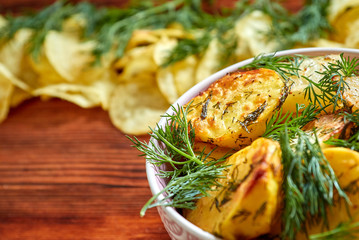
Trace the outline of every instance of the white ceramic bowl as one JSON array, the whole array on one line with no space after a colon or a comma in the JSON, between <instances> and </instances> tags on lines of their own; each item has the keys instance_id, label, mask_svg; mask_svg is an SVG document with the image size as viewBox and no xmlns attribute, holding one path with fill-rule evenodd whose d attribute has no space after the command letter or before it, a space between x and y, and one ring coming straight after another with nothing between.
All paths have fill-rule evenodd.
<instances>
[{"instance_id":1,"label":"white ceramic bowl","mask_svg":"<svg viewBox=\"0 0 359 240\"><path fill-rule=\"evenodd\" d=\"M199 228L187 220L173 208L169 207L157 207L159 214L170 237L174 240L211 240L220 239L213 235ZM180 97L173 106L183 105L196 96L202 91L206 90L210 84L228 73L234 71L243 66L251 62L254 58L245 60L230 66L210 76L193 87ZM356 57L359 58L359 49L335 48L303 48L299 49L287 50L277 52L275 56L291 55L300 54L310 56L321 56L331 54L337 54L344 53L344 56ZM154 195L161 191L165 185L165 180L160 178L156 175L158 172L158 168L147 162L146 167L147 176L151 190ZM163 126L165 123L165 119L161 119L158 125ZM166 112L172 113L171 108ZM164 198L160 194L159 199Z\"/></svg>"}]
</instances>

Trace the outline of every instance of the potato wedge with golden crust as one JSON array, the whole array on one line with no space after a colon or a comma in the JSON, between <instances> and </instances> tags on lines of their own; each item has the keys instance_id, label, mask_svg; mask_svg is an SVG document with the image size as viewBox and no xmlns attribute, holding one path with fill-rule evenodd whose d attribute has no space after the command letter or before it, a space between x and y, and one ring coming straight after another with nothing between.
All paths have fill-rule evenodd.
<instances>
[{"instance_id":1,"label":"potato wedge with golden crust","mask_svg":"<svg viewBox=\"0 0 359 240\"><path fill-rule=\"evenodd\" d=\"M337 138L345 139L349 139L351 131L354 126L353 122L347 122L344 120L344 116L338 114L337 112L333 114L327 114L319 116L318 118L312 121L305 125L302 129L303 130L308 133L315 133L323 149L328 146L323 142L332 138L339 139Z\"/></svg>"},{"instance_id":2,"label":"potato wedge with golden crust","mask_svg":"<svg viewBox=\"0 0 359 240\"><path fill-rule=\"evenodd\" d=\"M254 140L259 137L264 133L266 126L266 121L271 117L273 113L282 103L286 97L288 89L280 76L274 71L267 69L260 69L248 71L238 71L230 73L226 75L210 85L208 89L193 99L188 117L195 129L196 138L201 141L215 144L219 146L239 149L250 144Z\"/></svg>"},{"instance_id":3,"label":"potato wedge with golden crust","mask_svg":"<svg viewBox=\"0 0 359 240\"><path fill-rule=\"evenodd\" d=\"M251 239L267 233L271 231L277 222L277 215L280 204L280 196L282 176L281 157L281 152L279 144L275 141L263 138L259 138L249 146L239 151L227 159L227 164L231 165L224 174L224 178L218 179L222 186L210 193L209 197L202 198L197 201L197 208L194 210L184 210L184 216L191 222L205 230L225 239Z\"/></svg>"}]
</instances>

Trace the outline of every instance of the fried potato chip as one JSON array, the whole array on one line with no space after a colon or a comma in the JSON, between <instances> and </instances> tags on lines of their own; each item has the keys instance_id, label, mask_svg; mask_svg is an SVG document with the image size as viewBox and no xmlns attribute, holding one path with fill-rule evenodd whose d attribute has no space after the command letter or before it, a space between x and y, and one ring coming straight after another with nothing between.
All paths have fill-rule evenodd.
<instances>
[{"instance_id":1,"label":"fried potato chip","mask_svg":"<svg viewBox=\"0 0 359 240\"><path fill-rule=\"evenodd\" d=\"M60 75L58 73L51 64L48 59L46 55L43 52L35 58L31 56L27 56L31 69L33 69L37 75L36 83L34 83L33 88L37 88L46 86L52 84L57 84L65 82L65 79Z\"/></svg>"},{"instance_id":2,"label":"fried potato chip","mask_svg":"<svg viewBox=\"0 0 359 240\"><path fill-rule=\"evenodd\" d=\"M344 44L348 47L355 47L357 40L354 40L355 44L352 44L353 38L347 42L348 36L353 35L351 34L357 35L356 33L359 26L359 0L352 0L350 1L333 1L332 6L334 6L337 8L332 7L335 12L328 15L332 25L334 29L333 34L330 36L332 40L337 41ZM354 37L357 38L357 36Z\"/></svg>"},{"instance_id":3,"label":"fried potato chip","mask_svg":"<svg viewBox=\"0 0 359 240\"><path fill-rule=\"evenodd\" d=\"M203 80L208 77L212 74L219 70L220 64L220 51L219 44L217 40L215 40L210 43L208 48L200 59L198 63L198 64L195 75L195 83L197 83Z\"/></svg>"},{"instance_id":4,"label":"fried potato chip","mask_svg":"<svg viewBox=\"0 0 359 240\"><path fill-rule=\"evenodd\" d=\"M29 63L29 57L26 55L28 50L27 47L27 43L32 33L32 31L28 29L21 29L16 33L14 38L7 42L2 45L0 49L0 63L4 65L12 75L11 79L14 85L26 91L28 91L33 87L38 85L37 80L37 75L34 71Z\"/></svg>"},{"instance_id":5,"label":"fried potato chip","mask_svg":"<svg viewBox=\"0 0 359 240\"><path fill-rule=\"evenodd\" d=\"M336 22L338 17L347 11L354 7L359 6L359 0L331 0L328 9L328 19L332 24Z\"/></svg>"},{"instance_id":6,"label":"fried potato chip","mask_svg":"<svg viewBox=\"0 0 359 240\"><path fill-rule=\"evenodd\" d=\"M195 77L195 73L197 62L196 57L190 56L184 60L176 63L168 67L164 68L160 68L157 72L157 83L160 90L170 104L174 103L178 98L196 83Z\"/></svg>"},{"instance_id":7,"label":"fried potato chip","mask_svg":"<svg viewBox=\"0 0 359 240\"><path fill-rule=\"evenodd\" d=\"M129 50L136 47L154 44L159 41L164 37L169 38L174 38L176 39L183 38L188 34L184 32L183 27L180 27L176 25L172 25L172 27L161 29L152 30L144 29L135 30L132 35L130 40L126 48L128 50Z\"/></svg>"},{"instance_id":8,"label":"fried potato chip","mask_svg":"<svg viewBox=\"0 0 359 240\"><path fill-rule=\"evenodd\" d=\"M58 84L54 84L39 88L33 91L32 93L34 96L51 97L55 97L63 99L76 104L84 108L99 106L101 103L99 99L98 92L95 87L91 86L73 84L69 83L60 83Z\"/></svg>"},{"instance_id":9,"label":"fried potato chip","mask_svg":"<svg viewBox=\"0 0 359 240\"><path fill-rule=\"evenodd\" d=\"M114 82L115 77L111 71L106 71L96 78L96 79L91 85L96 89L99 102L100 102L101 106L104 110L108 110L112 93L116 85L115 80Z\"/></svg>"},{"instance_id":10,"label":"fried potato chip","mask_svg":"<svg viewBox=\"0 0 359 240\"><path fill-rule=\"evenodd\" d=\"M2 45L0 51L0 61L13 75L18 76L21 71L22 71L21 66L21 62L27 50L26 49L27 43L32 33L32 31L28 29L21 29L15 34L14 38Z\"/></svg>"},{"instance_id":11,"label":"fried potato chip","mask_svg":"<svg viewBox=\"0 0 359 240\"><path fill-rule=\"evenodd\" d=\"M0 68L0 122L2 122L7 116L10 106L10 101L12 92L14 87L10 79L11 74L9 70L3 65L1 63Z\"/></svg>"},{"instance_id":12,"label":"fried potato chip","mask_svg":"<svg viewBox=\"0 0 359 240\"><path fill-rule=\"evenodd\" d=\"M119 82L125 82L132 81L135 79L141 79L141 76L150 75L154 76L156 71L158 67L153 58L154 45L149 46L137 47L130 50L125 53L125 56L120 59L115 63L114 62L114 67L119 74L118 79Z\"/></svg>"},{"instance_id":13,"label":"fried potato chip","mask_svg":"<svg viewBox=\"0 0 359 240\"><path fill-rule=\"evenodd\" d=\"M270 17L264 13L257 10L240 19L235 25L235 32L238 38L238 49L236 54L241 58L247 58L259 55L259 54L264 53L274 52L278 47L278 43L273 40L268 39L263 33L269 31L271 28L272 21Z\"/></svg>"},{"instance_id":14,"label":"fried potato chip","mask_svg":"<svg viewBox=\"0 0 359 240\"><path fill-rule=\"evenodd\" d=\"M63 32L51 31L47 35L44 44L44 53L49 63L53 68L59 76L67 81L71 82L75 81L84 69L90 67L90 64L94 61L94 57L92 53L94 46L94 42L90 41L85 42L81 42L75 35L68 34Z\"/></svg>"},{"instance_id":15,"label":"fried potato chip","mask_svg":"<svg viewBox=\"0 0 359 240\"><path fill-rule=\"evenodd\" d=\"M14 87L14 88L11 95L10 102L10 106L11 108L19 106L22 103L26 100L27 100L33 97L29 92L23 90L23 89L16 87Z\"/></svg>"},{"instance_id":16,"label":"fried potato chip","mask_svg":"<svg viewBox=\"0 0 359 240\"><path fill-rule=\"evenodd\" d=\"M178 98L180 96L196 83L196 71L198 60L196 56L190 56L185 59L181 61L175 63L167 67L159 67L156 75L157 81L158 86L160 90L170 104L174 103ZM156 44L154 52L154 59L158 66L161 66L165 61L169 53L176 45L178 41L171 39L164 39Z\"/></svg>"},{"instance_id":17,"label":"fried potato chip","mask_svg":"<svg viewBox=\"0 0 359 240\"><path fill-rule=\"evenodd\" d=\"M168 109L169 105L159 90L156 86L156 80L150 77L140 82L139 81L124 83L120 83L114 90L110 103L109 112L110 118L113 124L122 131L127 134L133 134L138 135L147 133L149 130L149 126L153 128L159 120L161 115Z\"/></svg>"}]
</instances>

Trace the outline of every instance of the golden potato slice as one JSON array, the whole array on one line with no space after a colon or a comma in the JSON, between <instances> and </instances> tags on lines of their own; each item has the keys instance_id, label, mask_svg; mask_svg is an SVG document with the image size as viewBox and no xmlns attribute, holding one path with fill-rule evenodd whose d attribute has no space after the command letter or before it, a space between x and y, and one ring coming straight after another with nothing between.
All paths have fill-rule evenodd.
<instances>
[{"instance_id":1,"label":"golden potato slice","mask_svg":"<svg viewBox=\"0 0 359 240\"><path fill-rule=\"evenodd\" d=\"M334 29L333 33L331 34L330 38L334 40L345 44L349 35L355 33L358 27L359 21L359 0L332 0L329 8L328 17ZM351 46L346 46L349 47Z\"/></svg>"},{"instance_id":2,"label":"golden potato slice","mask_svg":"<svg viewBox=\"0 0 359 240\"><path fill-rule=\"evenodd\" d=\"M326 55L328 56L323 56L312 58L308 58L304 59L300 66L299 77L295 76L290 76L292 84L291 85L289 94L286 100L283 105L283 112L296 112L296 104L304 104L307 106L310 102L306 96L305 98L305 89L309 83L306 78L308 78L314 82L318 83L323 76L320 72L324 72L329 63L336 63L336 61L340 59L340 55ZM319 91L316 87L315 91ZM328 107L328 111L330 111L330 107Z\"/></svg>"},{"instance_id":3,"label":"golden potato slice","mask_svg":"<svg viewBox=\"0 0 359 240\"><path fill-rule=\"evenodd\" d=\"M186 58L167 67L160 67L165 62L167 57L170 52L177 44L177 40L164 38L156 44L154 49L153 58L155 62L159 67L156 73L157 84L160 90L170 104L172 104L184 93L191 87L196 84L196 71L198 60L196 56L190 56Z\"/></svg>"},{"instance_id":4,"label":"golden potato slice","mask_svg":"<svg viewBox=\"0 0 359 240\"><path fill-rule=\"evenodd\" d=\"M359 6L359 0L331 0L328 9L328 19L332 24L336 22L338 20L338 16L339 17L347 11L357 6Z\"/></svg>"},{"instance_id":5,"label":"golden potato slice","mask_svg":"<svg viewBox=\"0 0 359 240\"><path fill-rule=\"evenodd\" d=\"M274 71L266 69L259 69L250 71L238 71L230 73L215 82L205 91L193 99L191 107L192 111L189 112L188 118L192 123L195 129L196 138L201 141L213 143L219 146L239 149L250 144L254 140L264 133L266 126L266 121L271 117L273 113L281 104L286 95L286 89L285 84L279 75Z\"/></svg>"},{"instance_id":6,"label":"golden potato slice","mask_svg":"<svg viewBox=\"0 0 359 240\"><path fill-rule=\"evenodd\" d=\"M25 91L20 88L16 87L13 88L15 89L13 89L10 101L10 106L11 108L19 106L22 102L31 98L32 98L32 96L29 92Z\"/></svg>"},{"instance_id":7,"label":"golden potato slice","mask_svg":"<svg viewBox=\"0 0 359 240\"><path fill-rule=\"evenodd\" d=\"M44 53L50 64L59 76L64 80L70 82L74 82L78 77L84 69L88 68L94 60L92 52L95 43L90 41L82 42L75 35L61 32L54 31L50 31L47 35L44 44Z\"/></svg>"},{"instance_id":8,"label":"golden potato slice","mask_svg":"<svg viewBox=\"0 0 359 240\"><path fill-rule=\"evenodd\" d=\"M306 79L306 77L312 80L313 82L318 83L323 76L320 72L325 72L325 67L328 67L329 63L336 64L340 59L340 55L329 55L312 58L305 58L300 67L299 75L302 77L290 76L292 83L289 94L286 100L283 105L283 112L296 112L296 103L308 105L310 102L306 96L305 98L305 89L309 83ZM345 77L345 81L347 84L344 91L343 96L346 106L350 107L354 110L359 109L359 77L354 76L352 77ZM329 106L326 111L331 111L333 108L333 106ZM314 88L316 92L320 91L316 88Z\"/></svg>"},{"instance_id":9,"label":"golden potato slice","mask_svg":"<svg viewBox=\"0 0 359 240\"><path fill-rule=\"evenodd\" d=\"M28 92L31 88L38 86L37 75L32 68L29 61L28 53L27 44L32 33L31 29L21 29L15 34L14 38L7 42L2 45L0 51L0 62L8 71L12 75L11 79L14 85Z\"/></svg>"},{"instance_id":10,"label":"golden potato slice","mask_svg":"<svg viewBox=\"0 0 359 240\"><path fill-rule=\"evenodd\" d=\"M155 75L158 68L153 58L154 45L144 46L133 48L125 53L125 55L117 61L114 65L114 67L118 73L118 82L127 82L134 81L135 78L141 80L142 76L146 77L146 75Z\"/></svg>"},{"instance_id":11,"label":"golden potato slice","mask_svg":"<svg viewBox=\"0 0 359 240\"><path fill-rule=\"evenodd\" d=\"M279 198L281 186L281 154L280 147L278 143L269 139L259 138L249 146L239 151L227 159L227 164L232 165L226 170L224 178L219 179L220 184L223 186L211 192L209 197L202 198L196 202L197 209L191 210L185 210L184 215L187 219L204 230L221 237L225 239L251 239L270 232L276 222L277 211L279 208Z\"/></svg>"},{"instance_id":12,"label":"golden potato slice","mask_svg":"<svg viewBox=\"0 0 359 240\"><path fill-rule=\"evenodd\" d=\"M212 40L210 43L208 48L200 59L196 70L196 83L200 82L219 70L220 64L221 58L220 60L221 52L221 51L218 40Z\"/></svg>"},{"instance_id":13,"label":"golden potato slice","mask_svg":"<svg viewBox=\"0 0 359 240\"><path fill-rule=\"evenodd\" d=\"M98 106L100 105L99 97L97 91L93 86L89 86L76 84L64 83L54 84L39 88L33 91L32 94L35 96L40 96L45 98L52 97L56 97L71 102L80 106L80 107L87 108Z\"/></svg>"},{"instance_id":14,"label":"golden potato slice","mask_svg":"<svg viewBox=\"0 0 359 240\"><path fill-rule=\"evenodd\" d=\"M272 22L271 17L262 12L263 11L256 10L242 18L237 21L235 25L235 32L238 38L238 47L236 50L236 54L240 59L244 59L259 55L260 54L272 52L276 51L279 47L277 42L272 39L270 39L262 32L268 32L271 28Z\"/></svg>"},{"instance_id":15,"label":"golden potato slice","mask_svg":"<svg viewBox=\"0 0 359 240\"><path fill-rule=\"evenodd\" d=\"M0 67L0 122L1 122L7 117L10 106L10 102L12 93L14 88L14 86L12 83L11 78L12 74L10 73L8 69L1 64Z\"/></svg>"},{"instance_id":16,"label":"golden potato slice","mask_svg":"<svg viewBox=\"0 0 359 240\"><path fill-rule=\"evenodd\" d=\"M116 87L110 100L109 113L112 123L123 132L127 134L134 134L139 135L148 133L150 127L154 128L159 120L161 115L169 108L169 105L157 87L155 79L148 75L147 79L140 79L143 81L137 81L126 83L121 83Z\"/></svg>"}]
</instances>

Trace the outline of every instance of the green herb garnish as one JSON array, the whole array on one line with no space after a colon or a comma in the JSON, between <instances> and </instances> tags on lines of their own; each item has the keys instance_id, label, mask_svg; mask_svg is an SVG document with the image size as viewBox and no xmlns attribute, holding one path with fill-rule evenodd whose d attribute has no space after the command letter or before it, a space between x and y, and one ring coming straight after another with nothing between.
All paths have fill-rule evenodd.
<instances>
[{"instance_id":1,"label":"green herb garnish","mask_svg":"<svg viewBox=\"0 0 359 240\"><path fill-rule=\"evenodd\" d=\"M340 114L344 116L344 122L347 123L351 122L355 124L356 125L356 129L349 139L336 139L332 138L324 142L325 143L333 146L349 148L355 151L359 151L359 132L358 128L359 124L359 110L357 110L352 113L345 112L341 113Z\"/></svg>"},{"instance_id":2,"label":"green herb garnish","mask_svg":"<svg viewBox=\"0 0 359 240\"><path fill-rule=\"evenodd\" d=\"M152 133L150 135L153 139L148 143L139 141L136 137L129 139L134 143L136 148L143 153L141 156L145 156L149 162L157 166L168 164L174 169L165 171L160 170L159 176L169 180L166 186L160 192L156 194L145 204L140 213L142 217L148 208L159 206L169 206L179 208L187 208L191 209L195 208L195 200L208 195L208 191L213 190L215 186L219 186L218 179L222 177L223 171L228 167L222 163L229 155L224 156L220 159L214 160L210 157L213 150L207 154L203 150L199 153L195 153L193 149L194 143L194 130L190 122L187 121L187 116L189 109L189 104L186 108L180 107L177 109L172 106L173 114L166 113L163 117L168 119L164 127L157 125L156 129L151 129ZM157 199L161 194L165 196L161 199ZM156 145L156 141L163 147Z\"/></svg>"},{"instance_id":3,"label":"green herb garnish","mask_svg":"<svg viewBox=\"0 0 359 240\"><path fill-rule=\"evenodd\" d=\"M262 55L255 56L252 62L240 68L241 69L256 69L263 68L270 69L277 72L284 80L288 81L290 76L295 76L299 77L299 68L303 60L303 56L275 56L275 54Z\"/></svg>"},{"instance_id":4,"label":"green herb garnish","mask_svg":"<svg viewBox=\"0 0 359 240\"><path fill-rule=\"evenodd\" d=\"M306 224L317 224L322 222L328 228L327 208L335 203L334 196L335 189L339 196L344 199L346 203L350 203L348 196L341 188L333 170L323 154L317 138L307 134L299 129L296 132L297 136L295 144L293 144L293 139L289 138L287 129L280 135L280 143L282 151L282 160L284 176L283 187L284 194L283 225L282 237L285 239L295 239L297 232L301 231L306 233L307 229Z\"/></svg>"},{"instance_id":5,"label":"green herb garnish","mask_svg":"<svg viewBox=\"0 0 359 240\"><path fill-rule=\"evenodd\" d=\"M300 129L310 122L316 119L316 117L319 113L318 108L311 104L306 107L303 105L296 104L296 111L295 115L289 112L283 114L282 109L276 111L269 121L266 124L266 130L262 137L271 138L277 141L279 141L281 134L286 130L291 139L295 138L297 136L296 131Z\"/></svg>"},{"instance_id":6,"label":"green herb garnish","mask_svg":"<svg viewBox=\"0 0 359 240\"><path fill-rule=\"evenodd\" d=\"M296 44L305 44L312 40L317 39L321 37L325 37L332 29L327 19L327 12L330 2L329 0L306 0L303 8L295 14L290 13L279 4L271 4L271 0L262 0L262 8L266 14L268 14L272 19L272 29L267 34L270 40L275 38L282 50L291 48Z\"/></svg>"},{"instance_id":7,"label":"green herb garnish","mask_svg":"<svg viewBox=\"0 0 359 240\"><path fill-rule=\"evenodd\" d=\"M331 230L324 232L316 234L310 235L309 239L312 240L339 240L337 239L344 240L353 240L358 238L357 233L359 233L359 222L355 222L350 221L341 223L335 228Z\"/></svg>"}]
</instances>

